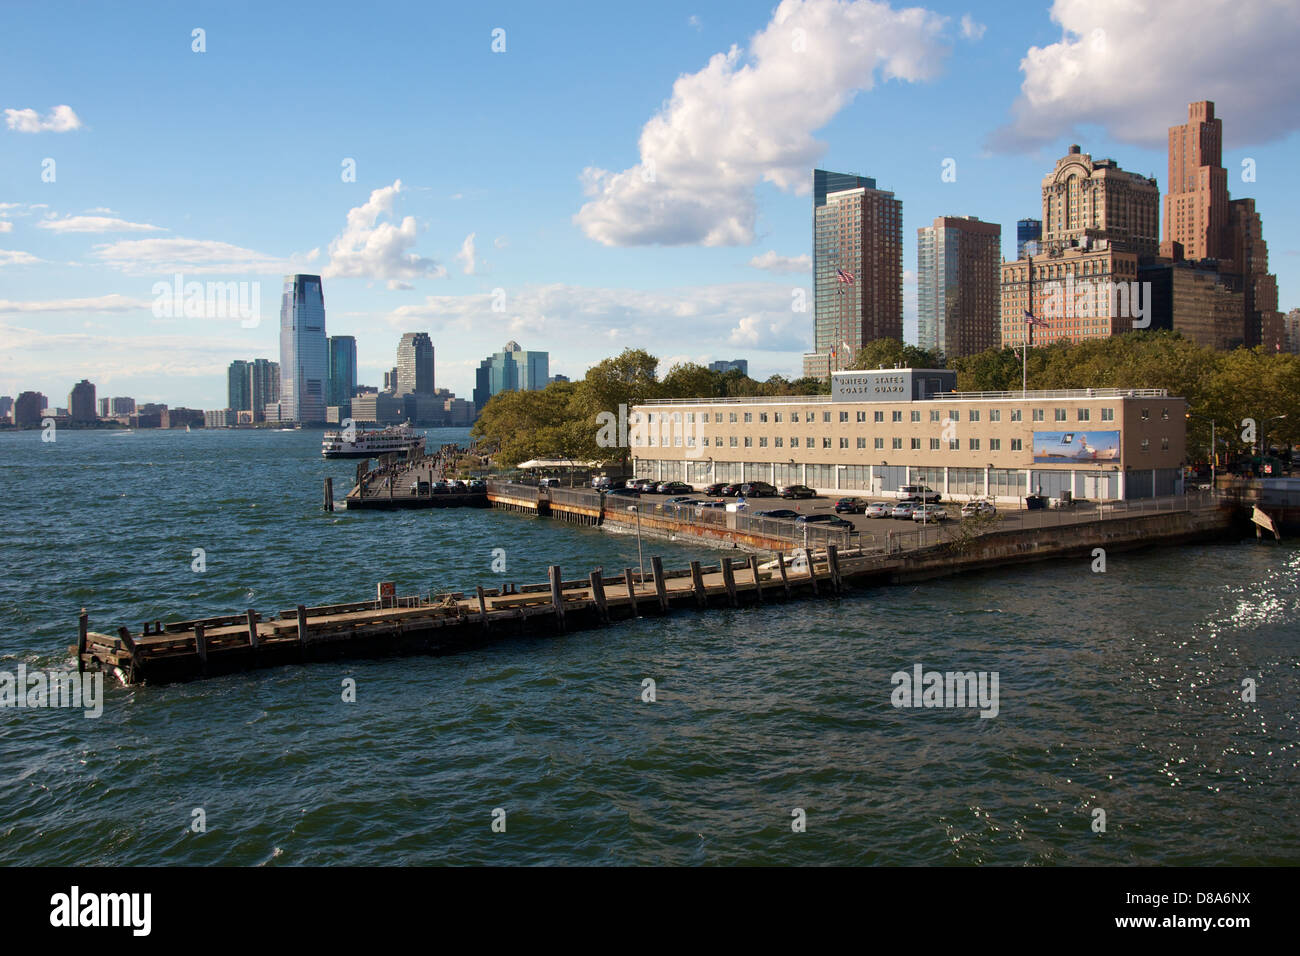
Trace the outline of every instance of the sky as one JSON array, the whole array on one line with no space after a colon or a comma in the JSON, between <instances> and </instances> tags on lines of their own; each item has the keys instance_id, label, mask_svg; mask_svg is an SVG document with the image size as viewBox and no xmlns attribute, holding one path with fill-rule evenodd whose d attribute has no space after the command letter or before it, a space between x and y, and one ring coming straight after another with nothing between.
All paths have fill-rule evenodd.
<instances>
[{"instance_id":1,"label":"sky","mask_svg":"<svg viewBox=\"0 0 1300 956\"><path fill-rule=\"evenodd\" d=\"M436 384L469 398L478 362L509 340L550 353L551 371L579 379L590 365L629 347L647 348L664 363L748 358L752 377L797 376L811 342L811 169L870 175L904 202L905 340L916 341L916 229L943 215L971 215L1003 224L1003 255L1015 257L1015 220L1040 215L1040 182L1071 145L1167 183L1166 128L1185 121L1188 101L1213 99L1223 123L1230 195L1256 198L1283 311L1300 306L1300 193L1295 186L1300 100L1293 59L1300 44L1300 5L1290 0L1057 0L1052 4L835 2L481 3L138 3L111 5L7 0L0 20L0 396L42 390L59 407L83 376L108 394L206 409L226 406L225 369L232 359L279 358L279 299L285 273L322 274L328 333L357 336L360 382L380 386L403 331L429 331L436 349ZM245 315L167 312L174 284L244 283Z\"/></svg>"}]
</instances>

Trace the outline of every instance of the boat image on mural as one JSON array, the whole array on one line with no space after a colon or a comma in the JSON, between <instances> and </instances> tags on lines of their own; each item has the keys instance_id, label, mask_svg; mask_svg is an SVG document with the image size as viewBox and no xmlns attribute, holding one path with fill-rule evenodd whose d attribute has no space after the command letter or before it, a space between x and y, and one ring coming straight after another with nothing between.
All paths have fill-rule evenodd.
<instances>
[{"instance_id":1,"label":"boat image on mural","mask_svg":"<svg viewBox=\"0 0 1300 956\"><path fill-rule=\"evenodd\" d=\"M1119 446L1119 430L1096 432L1034 432L1033 445L1033 463L1043 463L1085 461L1118 462L1120 457Z\"/></svg>"}]
</instances>

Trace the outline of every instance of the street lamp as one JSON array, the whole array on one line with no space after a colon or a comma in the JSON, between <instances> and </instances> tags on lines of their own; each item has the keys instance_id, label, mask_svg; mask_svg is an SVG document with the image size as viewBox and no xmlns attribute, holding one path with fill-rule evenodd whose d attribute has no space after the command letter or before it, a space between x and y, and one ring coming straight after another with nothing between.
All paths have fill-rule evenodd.
<instances>
[{"instance_id":1,"label":"street lamp","mask_svg":"<svg viewBox=\"0 0 1300 956\"><path fill-rule=\"evenodd\" d=\"M644 583L644 576L642 552L641 530L639 505L628 506L628 510L636 513L636 526L638 553L638 573L639 583Z\"/></svg>"},{"instance_id":2,"label":"street lamp","mask_svg":"<svg viewBox=\"0 0 1300 956\"><path fill-rule=\"evenodd\" d=\"M1261 428L1260 455L1261 474L1265 466L1264 459L1268 453L1268 446L1264 439L1264 435L1265 429ZM1285 413L1284 415L1275 416L1266 420L1265 425L1274 421L1285 419L1288 417Z\"/></svg>"}]
</instances>

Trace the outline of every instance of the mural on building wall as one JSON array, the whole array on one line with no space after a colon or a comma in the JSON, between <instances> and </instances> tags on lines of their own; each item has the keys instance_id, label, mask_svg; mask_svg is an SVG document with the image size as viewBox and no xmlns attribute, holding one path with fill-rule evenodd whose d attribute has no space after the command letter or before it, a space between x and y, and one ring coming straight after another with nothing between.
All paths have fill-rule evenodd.
<instances>
[{"instance_id":1,"label":"mural on building wall","mask_svg":"<svg viewBox=\"0 0 1300 956\"><path fill-rule=\"evenodd\" d=\"M1033 432L1033 460L1034 464L1089 462L1118 462L1120 458L1120 431Z\"/></svg>"}]
</instances>

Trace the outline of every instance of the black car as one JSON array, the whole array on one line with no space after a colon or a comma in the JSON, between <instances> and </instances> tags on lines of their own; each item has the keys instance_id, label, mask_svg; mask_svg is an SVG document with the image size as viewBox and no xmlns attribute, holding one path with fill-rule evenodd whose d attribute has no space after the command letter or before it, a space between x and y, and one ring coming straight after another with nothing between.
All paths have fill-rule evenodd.
<instances>
[{"instance_id":1,"label":"black car","mask_svg":"<svg viewBox=\"0 0 1300 956\"><path fill-rule=\"evenodd\" d=\"M703 492L706 496L715 497L721 495L723 489L728 485L725 483L714 483L707 486Z\"/></svg>"},{"instance_id":2,"label":"black car","mask_svg":"<svg viewBox=\"0 0 1300 956\"><path fill-rule=\"evenodd\" d=\"M861 514L865 512L866 504L863 500L851 497L843 497L836 501L833 508L835 513Z\"/></svg>"},{"instance_id":3,"label":"black car","mask_svg":"<svg viewBox=\"0 0 1300 956\"><path fill-rule=\"evenodd\" d=\"M807 524L827 525L831 527L842 528L851 530L853 526L851 522L831 514L816 514L812 515L803 515L796 519L798 523Z\"/></svg>"},{"instance_id":4,"label":"black car","mask_svg":"<svg viewBox=\"0 0 1300 956\"><path fill-rule=\"evenodd\" d=\"M639 498L641 494L636 488L616 488L605 492L606 497L620 497Z\"/></svg>"},{"instance_id":5,"label":"black car","mask_svg":"<svg viewBox=\"0 0 1300 956\"><path fill-rule=\"evenodd\" d=\"M753 481L745 484L741 486L740 493L746 497L772 497L777 495L777 489L772 485L766 482L760 481Z\"/></svg>"},{"instance_id":6,"label":"black car","mask_svg":"<svg viewBox=\"0 0 1300 956\"><path fill-rule=\"evenodd\" d=\"M677 495L688 494L693 493L693 487L687 484L679 481L670 481L659 484L657 492L662 494Z\"/></svg>"},{"instance_id":7,"label":"black car","mask_svg":"<svg viewBox=\"0 0 1300 956\"><path fill-rule=\"evenodd\" d=\"M776 509L754 512L753 515L759 517L787 519L796 519L800 517L800 513L790 509Z\"/></svg>"},{"instance_id":8,"label":"black car","mask_svg":"<svg viewBox=\"0 0 1300 956\"><path fill-rule=\"evenodd\" d=\"M724 497L734 497L739 494L742 487L741 483L731 483L723 486L719 494Z\"/></svg>"},{"instance_id":9,"label":"black car","mask_svg":"<svg viewBox=\"0 0 1300 956\"><path fill-rule=\"evenodd\" d=\"M779 493L782 498L815 498L816 492L807 486L799 484L782 487Z\"/></svg>"}]
</instances>

